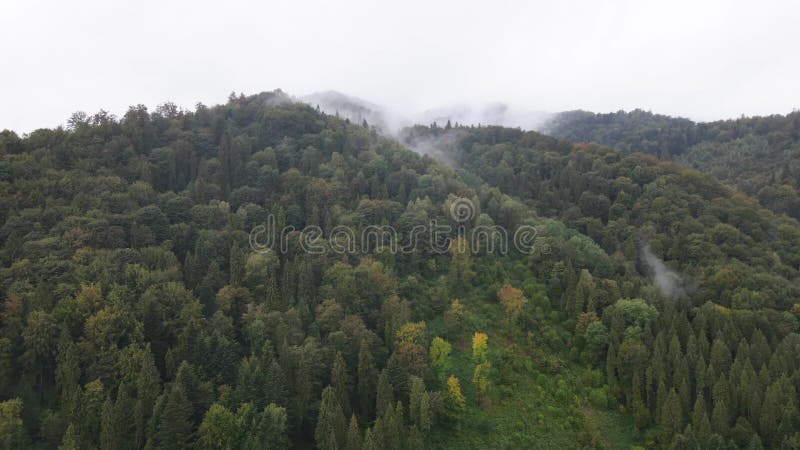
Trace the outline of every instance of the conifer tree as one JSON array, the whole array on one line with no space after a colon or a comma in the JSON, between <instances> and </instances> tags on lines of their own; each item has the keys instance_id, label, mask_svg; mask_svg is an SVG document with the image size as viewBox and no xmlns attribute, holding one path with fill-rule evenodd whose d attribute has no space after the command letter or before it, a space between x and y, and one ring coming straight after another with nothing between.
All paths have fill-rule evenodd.
<instances>
[{"instance_id":1,"label":"conifer tree","mask_svg":"<svg viewBox=\"0 0 800 450\"><path fill-rule=\"evenodd\" d=\"M344 447L347 427L345 418L340 405L335 390L329 386L323 390L319 413L314 435L317 447L322 450L333 450Z\"/></svg>"},{"instance_id":2,"label":"conifer tree","mask_svg":"<svg viewBox=\"0 0 800 450\"><path fill-rule=\"evenodd\" d=\"M353 414L350 419L347 435L345 450L361 450L362 446L362 438L361 433L356 416Z\"/></svg>"},{"instance_id":3,"label":"conifer tree","mask_svg":"<svg viewBox=\"0 0 800 450\"><path fill-rule=\"evenodd\" d=\"M387 408L391 408L394 402L393 388L389 380L389 374L387 369L383 369L378 379L376 398L376 407L375 409L377 417L383 417Z\"/></svg>"},{"instance_id":4,"label":"conifer tree","mask_svg":"<svg viewBox=\"0 0 800 450\"><path fill-rule=\"evenodd\" d=\"M679 398L674 388L671 388L663 405L660 420L661 429L664 443L669 443L674 436L680 433L683 428L682 412Z\"/></svg>"},{"instance_id":5,"label":"conifer tree","mask_svg":"<svg viewBox=\"0 0 800 450\"><path fill-rule=\"evenodd\" d=\"M163 393L156 402L149 425L149 434L146 448L150 450L188 449L192 435L192 419L193 413L191 405L180 385L172 384L170 388Z\"/></svg>"},{"instance_id":6,"label":"conifer tree","mask_svg":"<svg viewBox=\"0 0 800 450\"><path fill-rule=\"evenodd\" d=\"M148 426L155 404L160 392L160 377L154 363L152 355L148 350L143 354L141 368L136 379L137 392L134 410L136 429L137 443L137 447L140 448L144 446L147 435Z\"/></svg>"},{"instance_id":7,"label":"conifer tree","mask_svg":"<svg viewBox=\"0 0 800 450\"><path fill-rule=\"evenodd\" d=\"M710 436L711 432L711 427L707 413L705 402L702 396L698 396L696 400L693 408L691 417L693 429L697 440L702 444L706 442Z\"/></svg>"},{"instance_id":8,"label":"conifer tree","mask_svg":"<svg viewBox=\"0 0 800 450\"><path fill-rule=\"evenodd\" d=\"M364 418L371 418L374 410L375 401L375 395L377 387L377 374L371 352L366 341L362 340L360 345L358 361L358 394L360 405L360 410Z\"/></svg>"},{"instance_id":9,"label":"conifer tree","mask_svg":"<svg viewBox=\"0 0 800 450\"><path fill-rule=\"evenodd\" d=\"M337 351L334 360L331 372L331 385L335 392L344 413L347 417L351 413L350 400L351 384L349 378L349 374L342 353Z\"/></svg>"}]
</instances>

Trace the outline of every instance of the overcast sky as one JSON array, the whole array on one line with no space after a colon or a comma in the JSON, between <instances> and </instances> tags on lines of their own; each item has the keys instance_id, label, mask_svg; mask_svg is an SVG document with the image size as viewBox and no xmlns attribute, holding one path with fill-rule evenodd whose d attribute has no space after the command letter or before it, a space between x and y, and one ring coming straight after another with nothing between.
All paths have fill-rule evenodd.
<instances>
[{"instance_id":1,"label":"overcast sky","mask_svg":"<svg viewBox=\"0 0 800 450\"><path fill-rule=\"evenodd\" d=\"M800 105L800 1L581 1L473 2L308 0L204 3L197 1L47 1L25 0L0 3L0 127L24 132L65 123L72 112L106 110L120 116L133 103L153 107L168 100L188 108L200 101L209 105L224 102L231 91L249 94L280 88L295 96L331 88L409 113L446 105L502 101L525 109L555 111L579 108L602 112L639 108L701 120L790 112Z\"/></svg>"}]
</instances>

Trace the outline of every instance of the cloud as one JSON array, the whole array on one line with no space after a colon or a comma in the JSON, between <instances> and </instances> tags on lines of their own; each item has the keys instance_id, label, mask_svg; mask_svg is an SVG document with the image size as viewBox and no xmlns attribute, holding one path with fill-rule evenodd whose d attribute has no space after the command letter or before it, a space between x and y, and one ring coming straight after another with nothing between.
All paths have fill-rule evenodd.
<instances>
[{"instance_id":1,"label":"cloud","mask_svg":"<svg viewBox=\"0 0 800 450\"><path fill-rule=\"evenodd\" d=\"M671 269L659 258L652 252L648 243L643 246L641 252L641 256L643 261L649 270L655 285L661 294L672 300L681 299L695 290L693 282L689 281L687 277Z\"/></svg>"}]
</instances>

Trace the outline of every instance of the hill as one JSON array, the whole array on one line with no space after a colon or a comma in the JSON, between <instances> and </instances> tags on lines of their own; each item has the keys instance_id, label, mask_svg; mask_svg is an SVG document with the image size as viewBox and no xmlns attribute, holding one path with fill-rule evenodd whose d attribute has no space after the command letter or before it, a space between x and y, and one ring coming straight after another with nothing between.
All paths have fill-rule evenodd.
<instances>
[{"instance_id":1,"label":"hill","mask_svg":"<svg viewBox=\"0 0 800 450\"><path fill-rule=\"evenodd\" d=\"M303 105L277 90L248 97L232 95L226 105L182 111L167 103L151 112L139 105L118 119L105 113L73 115L67 129L43 129L21 137L5 131L0 142L0 291L0 409L3 445L12 448L455 448L544 448L793 445L798 439L798 252L800 228L795 220L768 212L708 176L651 158L499 127L414 127L402 135L412 148L425 148L452 165L414 152L373 128Z\"/></svg>"},{"instance_id":2,"label":"hill","mask_svg":"<svg viewBox=\"0 0 800 450\"><path fill-rule=\"evenodd\" d=\"M612 147L626 153L637 152L652 155L665 160L671 160L711 175L729 185L758 199L760 203L773 211L800 218L800 199L797 192L800 186L800 111L789 114L700 123L638 110L627 112L599 114L582 111L574 111L558 114L544 128L546 133L576 142L593 142Z\"/></svg>"}]
</instances>

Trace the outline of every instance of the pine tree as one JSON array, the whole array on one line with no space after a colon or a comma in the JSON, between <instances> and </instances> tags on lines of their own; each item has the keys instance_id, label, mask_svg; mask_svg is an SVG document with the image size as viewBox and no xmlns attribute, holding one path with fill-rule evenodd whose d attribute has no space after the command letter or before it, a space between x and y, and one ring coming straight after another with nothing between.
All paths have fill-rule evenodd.
<instances>
[{"instance_id":1,"label":"pine tree","mask_svg":"<svg viewBox=\"0 0 800 450\"><path fill-rule=\"evenodd\" d=\"M287 436L287 414L286 409L270 402L261 413L256 415L251 426L248 427L245 422L245 438L243 446L243 450L256 450L269 449L280 450L290 448Z\"/></svg>"},{"instance_id":2,"label":"pine tree","mask_svg":"<svg viewBox=\"0 0 800 450\"><path fill-rule=\"evenodd\" d=\"M680 433L683 428L682 412L681 407L680 400L676 391L673 387L669 392L663 405L660 420L661 429L664 443L669 443L676 435Z\"/></svg>"},{"instance_id":3,"label":"pine tree","mask_svg":"<svg viewBox=\"0 0 800 450\"><path fill-rule=\"evenodd\" d=\"M130 415L133 408L133 402L128 393L127 388L123 382L118 389L116 402L112 403L110 397L106 399L103 408L103 413L101 422L100 449L117 450L131 450L135 449L136 439L136 433L135 424L130 419Z\"/></svg>"},{"instance_id":4,"label":"pine tree","mask_svg":"<svg viewBox=\"0 0 800 450\"><path fill-rule=\"evenodd\" d=\"M235 286L241 286L244 280L245 272L246 253L236 241L231 248L230 253L230 271L229 284Z\"/></svg>"},{"instance_id":5,"label":"pine tree","mask_svg":"<svg viewBox=\"0 0 800 450\"><path fill-rule=\"evenodd\" d=\"M317 423L314 435L317 447L322 450L332 450L344 447L346 434L346 421L337 397L336 393L332 387L328 386L323 390Z\"/></svg>"},{"instance_id":6,"label":"pine tree","mask_svg":"<svg viewBox=\"0 0 800 450\"><path fill-rule=\"evenodd\" d=\"M143 356L141 368L136 379L137 393L134 411L136 430L136 436L137 448L143 448L147 436L147 428L157 399L160 391L160 377L154 363L152 355L149 351L146 351Z\"/></svg>"},{"instance_id":7,"label":"pine tree","mask_svg":"<svg viewBox=\"0 0 800 450\"><path fill-rule=\"evenodd\" d=\"M420 422L420 408L422 397L425 392L425 388L424 381L420 378L412 375L411 380L411 388L409 396L409 418L411 422L419 426Z\"/></svg>"},{"instance_id":8,"label":"pine tree","mask_svg":"<svg viewBox=\"0 0 800 450\"><path fill-rule=\"evenodd\" d=\"M331 385L336 393L338 399L346 416L351 414L350 399L351 385L347 368L342 353L337 351L334 360L331 372Z\"/></svg>"},{"instance_id":9,"label":"pine tree","mask_svg":"<svg viewBox=\"0 0 800 450\"><path fill-rule=\"evenodd\" d=\"M222 405L215 403L206 412L198 428L198 448L201 450L225 450L238 447L240 438L243 432L242 425L238 417Z\"/></svg>"},{"instance_id":10,"label":"pine tree","mask_svg":"<svg viewBox=\"0 0 800 450\"><path fill-rule=\"evenodd\" d=\"M372 429L367 429L365 433L363 442L362 447L363 450L383 450L383 446L381 440L375 438Z\"/></svg>"},{"instance_id":11,"label":"pine tree","mask_svg":"<svg viewBox=\"0 0 800 450\"><path fill-rule=\"evenodd\" d=\"M375 403L375 396L377 385L377 377L372 355L365 340L360 343L358 366L358 393L361 412L365 418L371 418Z\"/></svg>"},{"instance_id":12,"label":"pine tree","mask_svg":"<svg viewBox=\"0 0 800 450\"><path fill-rule=\"evenodd\" d=\"M265 377L265 385L264 389L265 393L265 401L267 404L272 403L284 407L288 406L288 384L282 368L274 359L269 365Z\"/></svg>"},{"instance_id":13,"label":"pine tree","mask_svg":"<svg viewBox=\"0 0 800 450\"><path fill-rule=\"evenodd\" d=\"M378 380L376 399L376 407L375 409L377 417L383 417L386 409L392 407L394 401L393 388L389 380L388 369L382 370Z\"/></svg>"},{"instance_id":14,"label":"pine tree","mask_svg":"<svg viewBox=\"0 0 800 450\"><path fill-rule=\"evenodd\" d=\"M698 396L695 402L691 417L693 429L696 437L701 444L705 443L710 436L711 432L711 426L708 417L705 403L702 396Z\"/></svg>"},{"instance_id":15,"label":"pine tree","mask_svg":"<svg viewBox=\"0 0 800 450\"><path fill-rule=\"evenodd\" d=\"M192 419L193 413L191 405L180 385L174 384L159 397L153 410L153 414L150 420L147 448L153 450L164 450L189 448L189 443L192 436Z\"/></svg>"},{"instance_id":16,"label":"pine tree","mask_svg":"<svg viewBox=\"0 0 800 450\"><path fill-rule=\"evenodd\" d=\"M729 433L729 414L725 399L714 400L714 406L711 421L712 428L714 432L724 437L727 437Z\"/></svg>"},{"instance_id":17,"label":"pine tree","mask_svg":"<svg viewBox=\"0 0 800 450\"><path fill-rule=\"evenodd\" d=\"M350 419L347 435L345 450L361 450L362 446L362 438L361 433L356 416L353 414Z\"/></svg>"}]
</instances>

